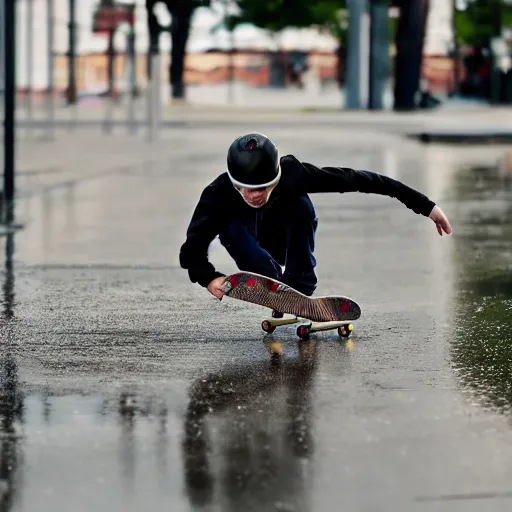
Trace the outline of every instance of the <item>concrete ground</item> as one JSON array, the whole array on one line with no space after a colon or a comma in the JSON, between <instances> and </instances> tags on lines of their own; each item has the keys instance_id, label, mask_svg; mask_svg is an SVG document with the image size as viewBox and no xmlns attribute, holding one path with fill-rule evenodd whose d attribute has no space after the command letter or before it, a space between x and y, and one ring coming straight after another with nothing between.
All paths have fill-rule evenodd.
<instances>
[{"instance_id":1,"label":"concrete ground","mask_svg":"<svg viewBox=\"0 0 512 512\"><path fill-rule=\"evenodd\" d=\"M511 506L512 435L510 409L511 286L510 175L496 164L510 147L482 145L464 147L424 146L380 125L323 124L322 119L302 116L274 122L248 117L234 125L224 122L163 130L155 143L117 131L108 138L96 128L57 133L56 141L19 140L16 218L26 228L0 239L3 261L0 336L0 509L12 511L52 510L159 511L455 511L506 510ZM416 215L393 198L360 194L328 194L312 196L320 220L316 248L319 283L317 294L346 294L359 302L363 312L349 341L323 332L299 343L292 326L266 336L259 327L268 310L228 298L220 302L189 281L177 258L193 208L203 187L224 170L227 145L245 128L262 131L275 139L283 153L292 152L303 161L373 170L394 177L426 193L444 209L453 224L454 235L440 238L431 220ZM225 273L237 270L222 247L213 245L211 259Z\"/></svg>"},{"instance_id":2,"label":"concrete ground","mask_svg":"<svg viewBox=\"0 0 512 512\"><path fill-rule=\"evenodd\" d=\"M372 130L376 128L408 135L427 142L434 141L460 142L465 140L512 143L512 106L493 106L481 101L456 97L439 99L443 101L436 109L402 113L394 113L392 88L388 88L385 95L383 109L378 111L358 110L345 110L345 92L332 85L321 87L313 81L303 89L291 88L258 88L237 82L231 88L228 84L188 86L185 102L170 102L166 88L162 89L158 120L164 128L192 128L209 126L215 129L220 123L230 127L243 126L248 119L286 128L291 122L318 123L337 129L348 126ZM144 91L132 104L128 97L123 97L120 102L112 103L96 97L82 98L77 104L68 106L63 98L56 102L53 124L58 131L70 131L78 127L102 125L105 134L115 130L130 134L134 132L144 136L148 130L148 92ZM49 136L47 105L41 100L35 102L30 114L24 101L20 101L17 110L17 119L22 133L37 138Z\"/></svg>"}]
</instances>

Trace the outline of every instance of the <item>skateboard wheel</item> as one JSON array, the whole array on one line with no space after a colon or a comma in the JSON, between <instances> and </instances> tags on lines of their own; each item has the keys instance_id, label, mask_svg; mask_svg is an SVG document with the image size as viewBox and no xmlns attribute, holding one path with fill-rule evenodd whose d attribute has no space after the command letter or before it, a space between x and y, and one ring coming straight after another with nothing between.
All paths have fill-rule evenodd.
<instances>
[{"instance_id":1,"label":"skateboard wheel","mask_svg":"<svg viewBox=\"0 0 512 512\"><path fill-rule=\"evenodd\" d=\"M297 336L300 338L305 340L309 338L310 330L311 329L307 326L299 326L297 329Z\"/></svg>"},{"instance_id":2,"label":"skateboard wheel","mask_svg":"<svg viewBox=\"0 0 512 512\"><path fill-rule=\"evenodd\" d=\"M338 327L338 333L340 337L343 337L348 338L352 332L353 328L352 324L349 324L345 325Z\"/></svg>"},{"instance_id":3,"label":"skateboard wheel","mask_svg":"<svg viewBox=\"0 0 512 512\"><path fill-rule=\"evenodd\" d=\"M276 327L272 325L270 321L266 320L264 320L261 325L264 332L271 333L274 331Z\"/></svg>"}]
</instances>

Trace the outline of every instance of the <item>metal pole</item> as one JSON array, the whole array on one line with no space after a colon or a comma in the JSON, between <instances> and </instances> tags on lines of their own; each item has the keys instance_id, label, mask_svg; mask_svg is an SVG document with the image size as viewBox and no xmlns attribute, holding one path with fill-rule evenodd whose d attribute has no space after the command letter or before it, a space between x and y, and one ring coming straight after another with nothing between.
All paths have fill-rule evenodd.
<instances>
[{"instance_id":1,"label":"metal pole","mask_svg":"<svg viewBox=\"0 0 512 512\"><path fill-rule=\"evenodd\" d=\"M76 73L75 75L76 49L75 45L76 39L75 35L76 25L76 17L75 0L69 0L69 13L68 36L68 83L67 98L68 104L76 104Z\"/></svg>"},{"instance_id":2,"label":"metal pole","mask_svg":"<svg viewBox=\"0 0 512 512\"><path fill-rule=\"evenodd\" d=\"M148 141L153 141L154 137L153 111L152 86L152 79L153 73L151 72L148 76L146 95L146 103L147 125L147 133ZM151 69L153 66L153 57L150 53L148 65Z\"/></svg>"},{"instance_id":3,"label":"metal pole","mask_svg":"<svg viewBox=\"0 0 512 512\"><path fill-rule=\"evenodd\" d=\"M370 14L368 8L368 0L361 0L363 5L362 6L361 28L360 37L360 77L361 99L361 108L368 108L369 94L369 81L370 59Z\"/></svg>"},{"instance_id":4,"label":"metal pole","mask_svg":"<svg viewBox=\"0 0 512 512\"><path fill-rule=\"evenodd\" d=\"M157 70L160 66L160 55L150 55L150 63L152 70L148 86L148 140L152 142L157 139L158 121L158 115L156 107L158 100L158 93L159 81L158 76L159 74Z\"/></svg>"},{"instance_id":5,"label":"metal pole","mask_svg":"<svg viewBox=\"0 0 512 512\"><path fill-rule=\"evenodd\" d=\"M235 96L235 81L236 83L235 76L235 36L232 29L229 34L230 38L230 45L231 47L229 51L229 99L230 104L236 103Z\"/></svg>"},{"instance_id":6,"label":"metal pole","mask_svg":"<svg viewBox=\"0 0 512 512\"><path fill-rule=\"evenodd\" d=\"M104 126L104 130L108 133L112 133L113 114L114 90L114 61L115 57L114 42L114 37L115 31L110 29L108 38L107 57L108 61L107 65L108 77L108 89L106 97L106 105Z\"/></svg>"},{"instance_id":7,"label":"metal pole","mask_svg":"<svg viewBox=\"0 0 512 512\"><path fill-rule=\"evenodd\" d=\"M158 107L160 100L160 53L150 53L150 64L151 72L149 77L147 95L148 133L148 140L152 142L156 139L159 124Z\"/></svg>"},{"instance_id":8,"label":"metal pole","mask_svg":"<svg viewBox=\"0 0 512 512\"><path fill-rule=\"evenodd\" d=\"M5 69L5 52L4 54L5 46L5 42L4 19L5 21L4 10L5 6L4 4L4 0L1 0L0 3L0 95L3 99L5 84L5 77L4 73Z\"/></svg>"},{"instance_id":9,"label":"metal pole","mask_svg":"<svg viewBox=\"0 0 512 512\"><path fill-rule=\"evenodd\" d=\"M229 45L228 78L228 104L234 104L234 53L235 49L234 40L234 28L228 25L227 21L229 17L229 0L225 0L224 7L224 25L227 30L229 34Z\"/></svg>"},{"instance_id":10,"label":"metal pole","mask_svg":"<svg viewBox=\"0 0 512 512\"><path fill-rule=\"evenodd\" d=\"M54 8L54 0L47 0L47 24L48 30L47 34L48 56L48 77L47 118L48 126L45 132L47 136L52 141L54 137L55 119L54 85L54 18L53 14Z\"/></svg>"},{"instance_id":11,"label":"metal pole","mask_svg":"<svg viewBox=\"0 0 512 512\"><path fill-rule=\"evenodd\" d=\"M363 2L366 0L347 0L347 4L349 11L348 46L347 59L347 71L345 88L346 92L345 105L347 109L357 109L361 108L361 36L363 8Z\"/></svg>"},{"instance_id":12,"label":"metal pole","mask_svg":"<svg viewBox=\"0 0 512 512\"><path fill-rule=\"evenodd\" d=\"M453 0L452 11L452 26L453 48L454 70L454 81L453 88L451 92L452 95L459 95L460 85L459 77L460 75L460 62L459 47L456 26L456 14L457 10L456 5L456 0Z\"/></svg>"},{"instance_id":13,"label":"metal pole","mask_svg":"<svg viewBox=\"0 0 512 512\"><path fill-rule=\"evenodd\" d=\"M137 83L137 60L136 43L136 39L135 20L131 28L130 37L130 41L132 61L131 89L131 94L134 100L139 96L139 93Z\"/></svg>"},{"instance_id":14,"label":"metal pole","mask_svg":"<svg viewBox=\"0 0 512 512\"><path fill-rule=\"evenodd\" d=\"M160 56L159 41L160 29L154 22L151 15L149 22L150 41L149 50L149 76L147 92L148 136L148 140L151 142L155 140L159 124L157 108L155 106L159 104L160 92Z\"/></svg>"},{"instance_id":15,"label":"metal pole","mask_svg":"<svg viewBox=\"0 0 512 512\"><path fill-rule=\"evenodd\" d=\"M388 4L386 0L372 0L371 8L370 51L370 71L369 96L368 109L379 110L384 108L384 104L383 100L389 75L389 46L388 23Z\"/></svg>"},{"instance_id":16,"label":"metal pole","mask_svg":"<svg viewBox=\"0 0 512 512\"><path fill-rule=\"evenodd\" d=\"M161 71L161 54L159 53L152 56L152 93L153 103L152 107L153 111L153 131L155 140L158 137L160 124L160 113L162 101Z\"/></svg>"},{"instance_id":17,"label":"metal pole","mask_svg":"<svg viewBox=\"0 0 512 512\"><path fill-rule=\"evenodd\" d=\"M369 0L370 4L369 8L370 10L370 25L369 29L370 33L369 35L370 39L369 54L369 72L368 95L368 110L375 110L375 50L374 43L376 32L376 26L374 3L375 5L375 0Z\"/></svg>"},{"instance_id":18,"label":"metal pole","mask_svg":"<svg viewBox=\"0 0 512 512\"><path fill-rule=\"evenodd\" d=\"M26 55L27 92L26 102L27 114L27 133L30 137L32 131L33 113L33 96L32 92L33 88L33 44L34 46L33 33L34 5L33 0L26 0L27 12L26 25L27 29L26 42L27 42Z\"/></svg>"},{"instance_id":19,"label":"metal pole","mask_svg":"<svg viewBox=\"0 0 512 512\"><path fill-rule=\"evenodd\" d=\"M3 99L5 84L5 78L4 74L5 68L5 57L4 53L5 49L5 37L4 22L5 18L4 13L5 4L4 0L1 0L0 3L0 95Z\"/></svg>"},{"instance_id":20,"label":"metal pole","mask_svg":"<svg viewBox=\"0 0 512 512\"><path fill-rule=\"evenodd\" d=\"M128 52L128 67L129 71L127 92L128 90L128 129L131 134L136 134L135 111L136 79L136 66L135 43L135 31L133 26L132 26L128 35L128 40L127 44Z\"/></svg>"},{"instance_id":21,"label":"metal pole","mask_svg":"<svg viewBox=\"0 0 512 512\"><path fill-rule=\"evenodd\" d=\"M2 32L5 34L5 86L4 109L4 170L3 191L5 203L5 220L7 224L12 224L14 217L15 173L15 79L16 75L15 70L15 64L16 54L15 49L16 9L16 0L2 0L4 3L4 24Z\"/></svg>"},{"instance_id":22,"label":"metal pole","mask_svg":"<svg viewBox=\"0 0 512 512\"><path fill-rule=\"evenodd\" d=\"M108 95L113 99L115 92L115 75L114 71L115 61L115 51L114 42L115 30L109 30L108 42L107 53L108 89Z\"/></svg>"}]
</instances>

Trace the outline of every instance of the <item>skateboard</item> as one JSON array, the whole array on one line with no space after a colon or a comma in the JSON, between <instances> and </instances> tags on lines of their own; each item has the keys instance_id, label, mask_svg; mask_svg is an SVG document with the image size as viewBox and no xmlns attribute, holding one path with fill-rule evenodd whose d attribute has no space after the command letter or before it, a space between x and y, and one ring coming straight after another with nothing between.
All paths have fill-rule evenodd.
<instances>
[{"instance_id":1,"label":"skateboard","mask_svg":"<svg viewBox=\"0 0 512 512\"><path fill-rule=\"evenodd\" d=\"M297 336L303 339L308 339L311 333L336 329L340 337L349 337L353 329L352 322L360 317L361 310L358 304L350 298L341 296L309 297L287 285L278 281L255 273L245 272L238 272L227 277L224 283L224 290L226 296L270 308L281 313L295 315L293 319L274 318L263 321L261 325L263 330L268 333L272 333L278 326L300 323L297 329Z\"/></svg>"}]
</instances>

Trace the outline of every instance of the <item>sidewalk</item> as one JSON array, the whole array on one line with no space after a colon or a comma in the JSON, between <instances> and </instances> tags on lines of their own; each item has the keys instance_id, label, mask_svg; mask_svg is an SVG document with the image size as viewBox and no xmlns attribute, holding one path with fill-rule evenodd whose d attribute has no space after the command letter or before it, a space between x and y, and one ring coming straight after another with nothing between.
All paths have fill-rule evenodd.
<instances>
[{"instance_id":1,"label":"sidewalk","mask_svg":"<svg viewBox=\"0 0 512 512\"><path fill-rule=\"evenodd\" d=\"M105 130L106 108L102 101L84 102L72 107L60 107L55 111L56 125L52 140L44 109L39 108L34 111L34 118L40 121L30 128L23 122L18 123L16 185L19 197L30 195L36 190L94 179L105 174L123 172L132 165L149 165L155 161L174 161L193 156L196 135L204 146L206 137L220 129L231 134L254 130L287 133L290 128L301 127L317 139L323 133L349 140L364 139L371 148L372 141L384 139L387 146L404 144L404 138L419 139L424 141L462 138L483 141L493 139L512 143L512 108L494 107L473 102L449 101L436 110L399 113L389 110L382 111L298 108L296 90L291 97L288 92L255 90L255 95L263 105L265 98L280 96L289 102L279 107L268 107L212 105L193 103L165 105L160 112L161 124L154 140L148 141L145 98L141 98L136 107L137 130L131 132L127 114L127 105L118 105L111 110L112 131ZM18 118L21 122L26 116L26 111L18 108Z\"/></svg>"},{"instance_id":2,"label":"sidewalk","mask_svg":"<svg viewBox=\"0 0 512 512\"><path fill-rule=\"evenodd\" d=\"M390 112L355 112L266 114L262 112L235 111L217 108L204 109L186 106L168 106L164 112L167 118L181 119L186 125L177 128L161 129L153 141L148 140L146 128L140 126L137 133L131 135L126 128L117 127L109 134L103 132L100 126L78 126L74 129L56 130L54 140L43 140L44 130L34 130L30 139L25 129L20 128L17 143L16 185L18 198L26 197L49 188L62 187L107 176L129 172L135 165L150 169L158 162L165 162L170 169L175 162L186 162L193 166L211 165L211 155L218 152L217 145L227 146L235 135L251 130L273 133L285 147L290 144L289 135L293 129L310 141L311 146L320 146L328 139L337 138L342 142L339 146L367 146L370 152L377 144L392 150L409 145L415 151L417 142L407 135L415 130L442 129L447 131L457 123L459 128L484 125L491 118L494 128L510 126L510 115L500 110L485 109L481 112L461 112L455 118L440 111L427 113L397 114Z\"/></svg>"},{"instance_id":3,"label":"sidewalk","mask_svg":"<svg viewBox=\"0 0 512 512\"><path fill-rule=\"evenodd\" d=\"M434 110L397 113L392 110L392 99L388 90L385 99L386 109L381 111L355 110L343 110L344 94L338 88L330 87L323 90L313 87L302 90L288 89L252 88L236 83L230 100L230 90L228 85L200 86L187 88L187 103L169 103L163 93L163 105L159 115L162 128L191 127L213 127L221 125L245 126L251 123L256 126L260 123L277 124L298 123L339 127L353 127L384 131L406 136L413 136L423 140L463 139L467 137L484 141L498 137L512 141L512 107L498 107L471 100L450 99ZM59 105L55 112L56 125L59 129L72 127L99 126L106 122L128 131L130 124L143 128L148 125L147 100L141 96L134 105L134 118L130 120L129 107L126 99L107 110L105 100L97 98L84 100L76 106ZM32 126L47 127L47 113L42 105L33 111ZM27 111L18 107L17 115L19 127L27 127Z\"/></svg>"},{"instance_id":4,"label":"sidewalk","mask_svg":"<svg viewBox=\"0 0 512 512\"><path fill-rule=\"evenodd\" d=\"M446 126L455 121L461 126L479 125L490 120L496 125L510 126L510 114L501 109L464 110L454 116L440 110L426 113L398 114L391 112L305 112L271 113L241 109L170 105L163 112L167 119L181 119L185 125L161 130L155 140L149 142L146 129L142 128L135 134L129 134L125 127L115 129L109 134L104 133L100 125L78 125L73 129L57 129L52 140L42 140L43 130L35 130L29 135L24 128L20 128L16 146L16 190L17 206L16 221L28 227L44 212L50 201L67 204L78 193L82 199L81 206L95 219L92 207L96 195L118 199L124 192L118 184L143 183L129 192L134 202L126 201L126 211L137 217L138 203L150 194L156 201L166 201L175 194L179 196L194 188L194 195L208 179L225 169L225 151L235 136L249 130L260 130L276 138L283 152L296 151L307 160L313 154L326 163L328 154L335 155L332 161L363 168L385 169L389 165L391 174L395 173L397 155L409 155L410 159L422 161L426 154L417 141L403 135L415 127ZM503 149L477 146L463 153L494 151L499 154ZM174 205L167 205L169 223L173 223ZM448 147L441 154L448 156L454 151ZM108 213L109 199L102 208ZM84 110L84 115L92 115L91 110ZM160 182L168 188L159 190Z\"/></svg>"},{"instance_id":5,"label":"sidewalk","mask_svg":"<svg viewBox=\"0 0 512 512\"><path fill-rule=\"evenodd\" d=\"M220 125L241 126L253 126L256 130L259 124L282 125L299 122L305 125L320 125L335 128L346 127L376 131L384 131L404 136L413 136L425 141L460 140L470 139L484 142L499 138L505 142L512 142L512 107L478 107L456 108L448 106L436 110L399 113L391 111L345 110L338 109L260 108L183 104L179 105L165 105L160 112L160 129L181 128L214 128ZM59 108L56 112L54 125L57 130L87 127L96 127L100 129L108 123L113 127L121 127L127 133L132 125L141 131L146 130L148 124L145 106L138 104L133 120L128 116L126 107L118 106L113 109L110 119L102 106L83 105L67 108ZM28 123L23 112L18 112L18 127L26 129L30 126L44 130L50 127L44 111L37 111L34 116L32 123Z\"/></svg>"},{"instance_id":6,"label":"sidewalk","mask_svg":"<svg viewBox=\"0 0 512 512\"><path fill-rule=\"evenodd\" d=\"M113 118L118 122L111 132L105 132L101 124L104 111L98 106L79 105L76 109L79 121L74 125L70 120L70 110L59 109L57 118L63 123L67 120L68 124L54 131L54 140L45 141L49 134L48 125L44 123L30 130L21 123L18 130L17 153L17 170L22 176L24 181L34 182L44 176L46 184L62 180L64 174L72 179L96 173L121 169L136 162L165 158L172 159L178 155L185 155L192 150L183 140L192 141L195 129L202 139L208 131L223 128L233 132L276 130L285 130L290 127L300 126L316 134L323 130L327 130L344 138L362 137L371 140L376 137L394 137L394 144L404 143L403 137L432 138L437 134L453 137L465 133L465 137L500 133L512 141L512 109L473 105L447 105L437 110L406 113L396 113L392 111L320 111L302 112L298 110L255 109L173 104L165 106L161 113L161 127L152 143L148 139L148 132L143 113L139 112L139 124L135 133L130 133L129 125L120 123L126 119L123 110L117 109Z\"/></svg>"}]
</instances>

